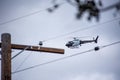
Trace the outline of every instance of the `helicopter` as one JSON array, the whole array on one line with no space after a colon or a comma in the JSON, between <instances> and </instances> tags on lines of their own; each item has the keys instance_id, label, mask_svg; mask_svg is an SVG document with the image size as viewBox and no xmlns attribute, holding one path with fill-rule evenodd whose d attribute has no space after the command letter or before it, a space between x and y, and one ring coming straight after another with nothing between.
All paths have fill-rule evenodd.
<instances>
[{"instance_id":1,"label":"helicopter","mask_svg":"<svg viewBox=\"0 0 120 80\"><path fill-rule=\"evenodd\" d=\"M65 46L67 46L69 48L80 48L78 47L82 45L80 44L91 43L92 42L97 43L98 41L99 36L98 35L95 39L93 36L93 40L81 40L75 37L74 37L72 41L68 41Z\"/></svg>"}]
</instances>

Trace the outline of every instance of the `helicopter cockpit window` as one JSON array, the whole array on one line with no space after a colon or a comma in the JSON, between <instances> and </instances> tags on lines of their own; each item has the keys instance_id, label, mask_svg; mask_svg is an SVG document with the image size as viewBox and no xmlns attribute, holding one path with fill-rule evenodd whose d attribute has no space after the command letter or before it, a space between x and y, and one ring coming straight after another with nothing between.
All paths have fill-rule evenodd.
<instances>
[{"instance_id":1,"label":"helicopter cockpit window","mask_svg":"<svg viewBox=\"0 0 120 80\"><path fill-rule=\"evenodd\" d=\"M73 44L73 42L71 41L69 41L69 44Z\"/></svg>"}]
</instances>

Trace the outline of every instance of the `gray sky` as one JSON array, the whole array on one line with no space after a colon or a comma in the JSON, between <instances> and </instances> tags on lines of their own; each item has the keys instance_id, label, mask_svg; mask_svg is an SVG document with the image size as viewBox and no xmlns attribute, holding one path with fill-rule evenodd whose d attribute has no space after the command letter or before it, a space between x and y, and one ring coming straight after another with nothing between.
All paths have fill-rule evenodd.
<instances>
[{"instance_id":1,"label":"gray sky","mask_svg":"<svg viewBox=\"0 0 120 80\"><path fill-rule=\"evenodd\" d=\"M42 11L38 13L9 23L3 24L5 25L0 25L0 34L5 33L10 33L12 37L12 43L19 44L34 45L38 45L39 41L44 40L46 40L43 46L48 47L61 48L65 49L65 53L64 55L56 54L52 54L41 52L34 52L26 51L22 53L12 61L12 72L16 71L16 70L21 63L26 59L26 60L18 70L19 70L39 64L47 62L74 54L82 52L87 50L92 49L96 46L100 46L112 43L120 40L120 28L119 19L120 15L117 15L117 17L113 17L113 15L115 11L115 9L102 13L101 12L101 17L99 22L98 22L94 19L91 21L87 21L86 16L87 18L87 14L84 15L82 19L78 20L75 19L75 15L77 12L76 8L66 3L62 5L62 6L52 13L48 13L46 10L47 8L52 6L51 1L52 0L0 0L0 23L2 23L16 18L22 16L41 10ZM120 76L119 78L120 72L120 62L119 64L120 58L120 53L119 55L120 49L119 50L120 45L118 44L102 49L101 49L97 52L92 51L92 52L87 53L72 57L59 61L52 63L44 65L31 69L21 72L14 74L12 74L12 80L120 80ZM77 49L70 49L66 47L65 48L65 43L70 40L72 40L73 39L69 37L79 36L78 37L88 36L92 36L88 38L83 38L86 39L92 39L92 37L97 37L96 36L98 35L100 36L98 42L98 44L84 44L80 47ZM104 0L103 2L104 6L102 7L105 7L115 3L119 1L120 0ZM14 55L18 53L20 51L14 49L12 55ZM84 30L79 30L87 27L91 27L90 29ZM72 34L66 35L61 37L61 35L68 34L66 33L70 33ZM61 0L62 3L65 0ZM58 38L54 38L54 37L58 36ZM109 23L104 23L104 22L108 22ZM76 31L73 33L70 32Z\"/></svg>"}]
</instances>

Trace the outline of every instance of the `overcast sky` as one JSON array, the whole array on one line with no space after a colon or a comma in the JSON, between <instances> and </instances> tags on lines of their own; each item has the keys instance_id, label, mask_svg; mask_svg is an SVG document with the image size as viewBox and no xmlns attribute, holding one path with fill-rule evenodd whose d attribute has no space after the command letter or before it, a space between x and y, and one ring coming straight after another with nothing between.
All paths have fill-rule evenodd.
<instances>
[{"instance_id":1,"label":"overcast sky","mask_svg":"<svg viewBox=\"0 0 120 80\"><path fill-rule=\"evenodd\" d=\"M114 12L115 14L115 9L112 9L106 12L101 13L100 20L98 23L94 18L90 21L87 21L87 14L86 14L81 18L83 19L77 20L75 17L76 12L77 14L77 9L69 4L64 2L64 0L59 0L57 1L61 3L65 3L59 7L59 8L52 13L48 13L46 9L52 6L51 1L52 0L0 0L0 30L0 35L3 33L11 33L12 43L17 44L33 45L37 46L39 42L39 41L46 40L43 45L44 46L46 47L61 48L65 49L65 53L64 55L41 52L37 52L25 51L19 55L19 56L12 60L12 72L16 71L16 69L19 70L39 64L47 62L74 54L82 52L87 50L92 49L97 46L101 46L115 42L120 40L120 20L120 16L118 13L116 17L113 16ZM120 49L119 50L120 45L118 44L116 45L111 46L101 49L96 52L94 51L79 55L62 60L44 65L34 68L21 72L14 74L12 74L12 80L120 80L120 76L119 78L120 72L120 53L119 55ZM77 49L70 49L65 46L66 42L73 39L70 37L78 37L89 36L91 37L81 38L84 39L91 39L96 36L99 35L98 43L84 44ZM119 1L120 0L102 0L103 2L104 7L106 7L115 3ZM3 24L1 24L2 23L15 19L19 17L27 15L36 11L40 11L40 12L33 15L29 16L10 22ZM12 55L16 55L19 51L20 50L12 50ZM91 28L84 30L80 30L87 27L91 27Z\"/></svg>"}]
</instances>

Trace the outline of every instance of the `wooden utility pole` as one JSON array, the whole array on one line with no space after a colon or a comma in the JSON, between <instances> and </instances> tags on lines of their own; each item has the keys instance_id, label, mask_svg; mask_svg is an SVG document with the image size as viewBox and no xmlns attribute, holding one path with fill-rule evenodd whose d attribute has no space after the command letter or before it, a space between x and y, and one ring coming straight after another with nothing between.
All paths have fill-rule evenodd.
<instances>
[{"instance_id":1,"label":"wooden utility pole","mask_svg":"<svg viewBox=\"0 0 120 80\"><path fill-rule=\"evenodd\" d=\"M1 80L11 80L11 38L10 34L6 33L4 34L2 34L1 38L2 36L1 42L2 40L1 49L1 61L2 59L1 66Z\"/></svg>"},{"instance_id":2,"label":"wooden utility pole","mask_svg":"<svg viewBox=\"0 0 120 80\"><path fill-rule=\"evenodd\" d=\"M24 45L15 44L11 44L11 35L7 33L3 33L5 34L2 34L1 39L2 42L0 43L1 51L1 55L2 53L1 58L2 62L1 63L1 67L2 65L1 70L1 80L11 80L11 49L15 49L24 50L25 49L26 50L33 51L46 52L53 53L64 54L64 49L53 48L43 47L36 46Z\"/></svg>"}]
</instances>

